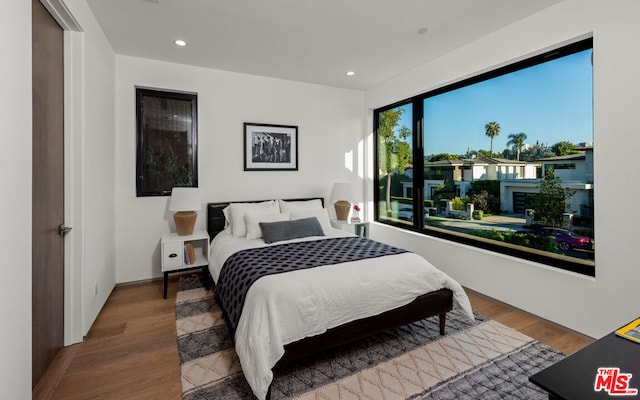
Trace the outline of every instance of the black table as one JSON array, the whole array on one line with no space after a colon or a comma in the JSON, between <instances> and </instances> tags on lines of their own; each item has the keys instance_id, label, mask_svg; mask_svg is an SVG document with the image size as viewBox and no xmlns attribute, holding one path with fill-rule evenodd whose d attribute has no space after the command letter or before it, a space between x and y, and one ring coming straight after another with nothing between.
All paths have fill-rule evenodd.
<instances>
[{"instance_id":1,"label":"black table","mask_svg":"<svg viewBox=\"0 0 640 400\"><path fill-rule=\"evenodd\" d=\"M585 400L596 399L640 399L640 344L611 333L570 356L528 378L531 382L546 390L549 394L549 399ZM596 380L598 373L598 368L619 368L621 374L632 374L628 388L638 390L638 394L622 396L618 395L614 396L605 390L595 391Z\"/></svg>"}]
</instances>

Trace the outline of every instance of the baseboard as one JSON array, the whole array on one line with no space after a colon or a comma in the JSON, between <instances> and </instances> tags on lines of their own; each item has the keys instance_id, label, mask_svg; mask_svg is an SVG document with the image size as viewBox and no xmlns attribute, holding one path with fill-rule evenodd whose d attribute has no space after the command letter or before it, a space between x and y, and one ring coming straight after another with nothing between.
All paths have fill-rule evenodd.
<instances>
[{"instance_id":1,"label":"baseboard","mask_svg":"<svg viewBox=\"0 0 640 400\"><path fill-rule=\"evenodd\" d=\"M75 356L80 344L75 344L70 346L64 347L57 354L32 392L32 400L47 400L51 399L68 368Z\"/></svg>"}]
</instances>

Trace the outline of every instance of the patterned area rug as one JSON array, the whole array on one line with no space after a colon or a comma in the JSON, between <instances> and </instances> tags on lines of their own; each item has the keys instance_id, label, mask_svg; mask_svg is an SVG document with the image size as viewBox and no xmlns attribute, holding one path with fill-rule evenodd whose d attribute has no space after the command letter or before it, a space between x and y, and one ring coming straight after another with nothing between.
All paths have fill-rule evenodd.
<instances>
[{"instance_id":1,"label":"patterned area rug","mask_svg":"<svg viewBox=\"0 0 640 400\"><path fill-rule=\"evenodd\" d=\"M271 399L327 400L332 399L439 399L547 399L547 393L527 381L529 376L563 358L561 353L501 324L478 315L473 324L464 323L460 316L453 312L448 315L446 336L439 336L437 317L428 318L309 358L275 370ZM199 274L181 276L176 301L177 342L181 361L183 400L219 399L240 400L255 398L244 377L220 309L211 292L204 289Z\"/></svg>"}]
</instances>

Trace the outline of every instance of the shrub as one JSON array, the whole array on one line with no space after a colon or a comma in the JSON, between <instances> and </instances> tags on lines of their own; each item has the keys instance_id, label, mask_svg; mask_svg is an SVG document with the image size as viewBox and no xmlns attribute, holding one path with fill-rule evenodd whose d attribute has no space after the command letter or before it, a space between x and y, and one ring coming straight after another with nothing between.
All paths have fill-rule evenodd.
<instances>
[{"instance_id":1,"label":"shrub","mask_svg":"<svg viewBox=\"0 0 640 400\"><path fill-rule=\"evenodd\" d=\"M500 180L476 180L471 183L471 187L474 193L478 193L485 190L492 195L499 198L500 194Z\"/></svg>"},{"instance_id":2,"label":"shrub","mask_svg":"<svg viewBox=\"0 0 640 400\"><path fill-rule=\"evenodd\" d=\"M486 190L482 190L481 192L473 195L472 199L474 206L475 210L480 210L484 212L487 212L489 208L489 194Z\"/></svg>"},{"instance_id":3,"label":"shrub","mask_svg":"<svg viewBox=\"0 0 640 400\"><path fill-rule=\"evenodd\" d=\"M502 242L555 253L559 253L558 247L553 237L548 237L526 234L518 234L508 231L486 230L474 230L469 232L470 234Z\"/></svg>"},{"instance_id":4,"label":"shrub","mask_svg":"<svg viewBox=\"0 0 640 400\"><path fill-rule=\"evenodd\" d=\"M451 202L452 202L452 209L454 210L461 211L465 211L466 209L466 205L463 200L459 197L454 197Z\"/></svg>"},{"instance_id":5,"label":"shrub","mask_svg":"<svg viewBox=\"0 0 640 400\"><path fill-rule=\"evenodd\" d=\"M481 209L486 214L498 214L500 211L500 180L476 180L471 183L473 202L476 209Z\"/></svg>"}]
</instances>

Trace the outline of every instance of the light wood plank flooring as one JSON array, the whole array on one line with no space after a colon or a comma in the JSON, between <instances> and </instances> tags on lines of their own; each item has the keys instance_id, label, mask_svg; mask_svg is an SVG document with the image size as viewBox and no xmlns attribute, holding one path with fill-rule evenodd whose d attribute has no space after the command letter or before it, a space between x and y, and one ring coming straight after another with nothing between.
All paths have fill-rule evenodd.
<instances>
[{"instance_id":1,"label":"light wood plank flooring","mask_svg":"<svg viewBox=\"0 0 640 400\"><path fill-rule=\"evenodd\" d=\"M83 343L73 345L62 350L33 393L33 400L116 399L128 399L181 400L180 370L176 344L175 317L175 299L177 277L170 281L168 297L165 301L162 297L163 285L161 280L135 284L117 286L114 290ZM474 310L568 354L572 353L590 343L592 339L467 289Z\"/></svg>"}]
</instances>

